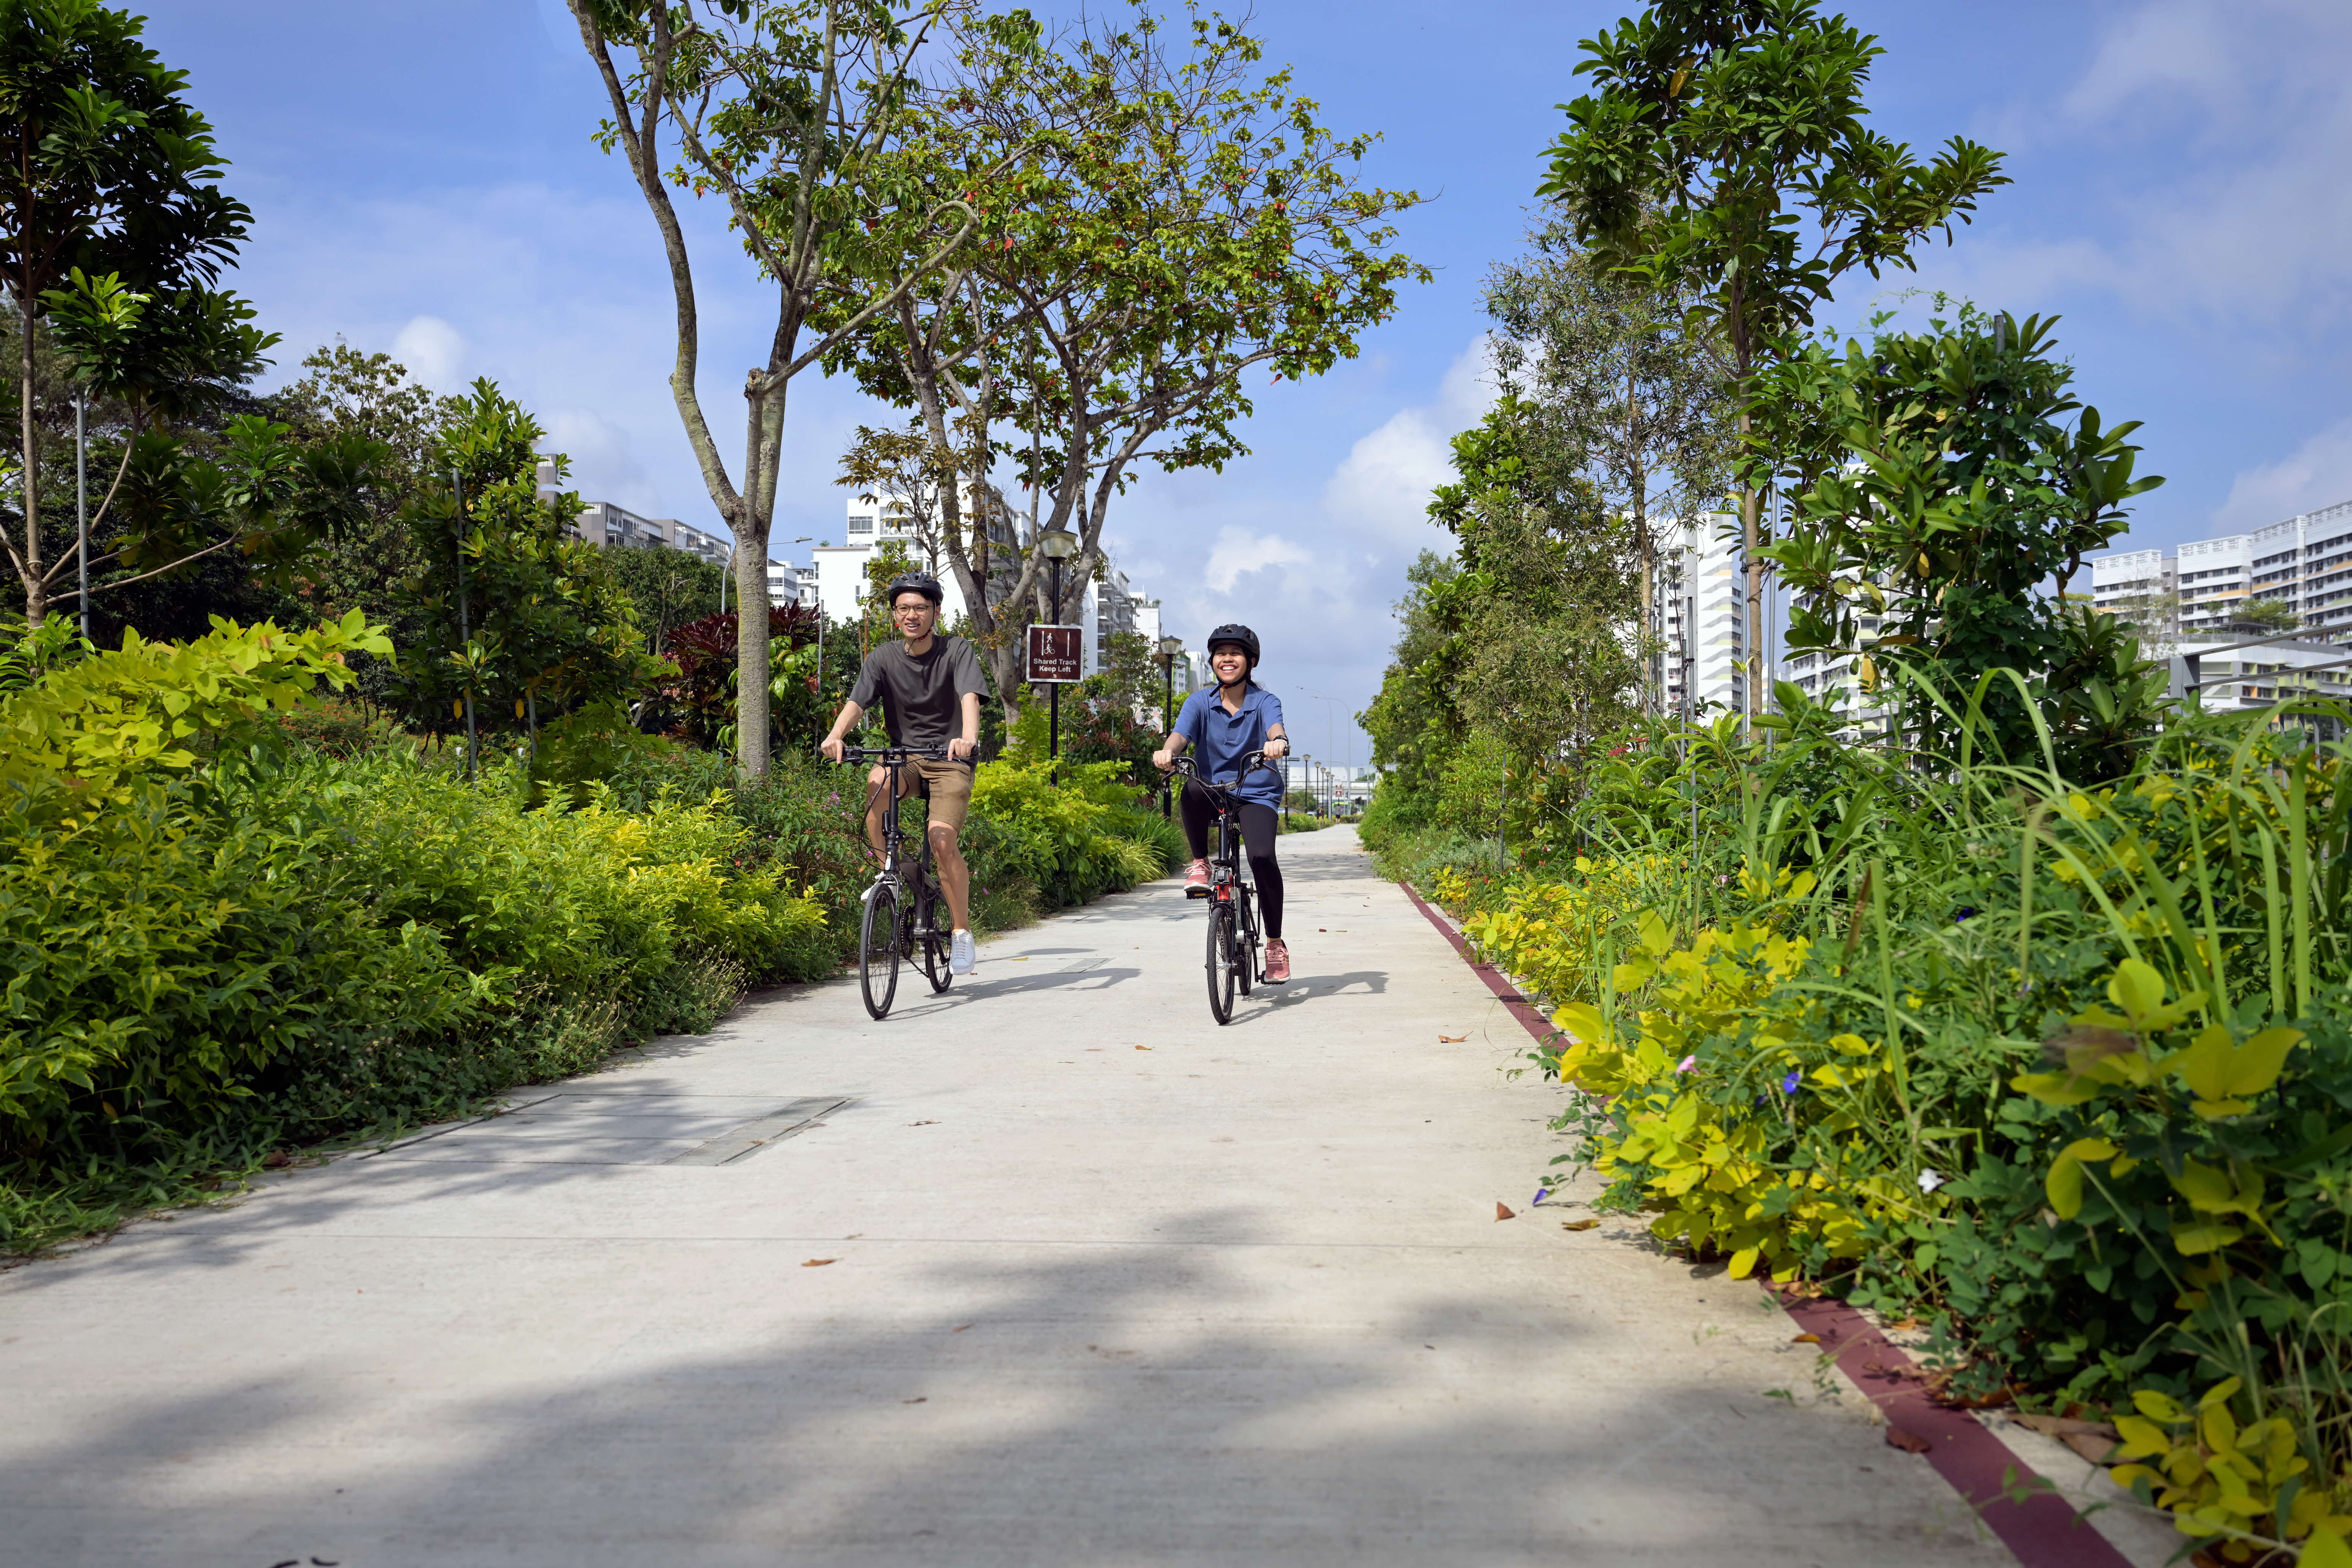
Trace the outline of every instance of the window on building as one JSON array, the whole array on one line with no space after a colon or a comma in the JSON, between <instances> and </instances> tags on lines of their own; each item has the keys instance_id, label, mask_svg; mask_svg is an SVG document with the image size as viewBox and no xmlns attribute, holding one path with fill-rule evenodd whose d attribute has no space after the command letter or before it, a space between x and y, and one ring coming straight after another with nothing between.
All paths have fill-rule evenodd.
<instances>
[{"instance_id":1,"label":"window on building","mask_svg":"<svg viewBox=\"0 0 2352 1568\"><path fill-rule=\"evenodd\" d=\"M874 517L870 514L853 514L848 518L847 528L848 533L852 535L870 534L874 532Z\"/></svg>"}]
</instances>

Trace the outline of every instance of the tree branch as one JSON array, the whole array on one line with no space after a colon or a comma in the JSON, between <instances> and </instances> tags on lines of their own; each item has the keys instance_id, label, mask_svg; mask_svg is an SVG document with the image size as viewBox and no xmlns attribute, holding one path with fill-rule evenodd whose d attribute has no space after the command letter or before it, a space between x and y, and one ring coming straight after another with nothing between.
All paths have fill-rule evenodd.
<instances>
[{"instance_id":1,"label":"tree branch","mask_svg":"<svg viewBox=\"0 0 2352 1568\"><path fill-rule=\"evenodd\" d=\"M732 528L742 511L741 498L728 474L700 406L696 384L698 352L698 321L689 258L677 214L660 178L655 140L667 90L668 58L659 55L649 62L643 131L633 125L627 90L613 63L606 42L587 14L583 0L567 0L577 20L584 44L597 66L614 108L615 131L624 146L630 166L661 234L673 287L677 343L670 384L690 446L717 509Z\"/></svg>"}]
</instances>

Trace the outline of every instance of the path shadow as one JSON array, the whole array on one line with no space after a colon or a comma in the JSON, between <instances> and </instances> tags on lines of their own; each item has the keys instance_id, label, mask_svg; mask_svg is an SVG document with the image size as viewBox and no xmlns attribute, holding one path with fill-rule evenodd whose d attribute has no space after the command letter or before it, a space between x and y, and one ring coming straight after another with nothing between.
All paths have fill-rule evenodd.
<instances>
[{"instance_id":1,"label":"path shadow","mask_svg":"<svg viewBox=\"0 0 2352 1568\"><path fill-rule=\"evenodd\" d=\"M568 1266L517 1267L493 1310L448 1321L431 1340L436 1360L484 1366L489 1392L330 1353L279 1358L266 1375L190 1369L51 1426L71 1432L0 1463L9 1564L268 1568L291 1560L398 1568L496 1563L520 1568L1294 1568L1614 1567L1628 1563L1937 1567L2008 1563L1958 1504L1923 1512L1925 1490L1824 1492L1794 1478L1893 1463L1874 1432L1666 1365L1580 1384L1565 1372L1586 1331L1496 1311L1492 1275L1442 1269L1350 1306L1347 1254L1250 1247L1280 1232L1244 1205L1186 1214L1172 1229L1236 1237L1235 1247L832 1244L838 1264L806 1274L797 1247L739 1244L681 1291L652 1279L617 1302L583 1302ZM516 1321L547 1324L527 1374L483 1361L512 1346ZM614 1308L646 1314L634 1337L570 1332L583 1321L609 1325ZM857 1271L892 1270L891 1289L848 1289Z\"/></svg>"}]
</instances>

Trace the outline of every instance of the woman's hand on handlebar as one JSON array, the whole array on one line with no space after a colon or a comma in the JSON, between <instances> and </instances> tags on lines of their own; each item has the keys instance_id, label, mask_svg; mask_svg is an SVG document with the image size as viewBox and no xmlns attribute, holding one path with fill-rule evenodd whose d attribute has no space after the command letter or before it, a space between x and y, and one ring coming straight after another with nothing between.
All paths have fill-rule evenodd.
<instances>
[{"instance_id":1,"label":"woman's hand on handlebar","mask_svg":"<svg viewBox=\"0 0 2352 1568\"><path fill-rule=\"evenodd\" d=\"M1267 761L1277 761L1287 754L1288 745L1286 738L1281 737L1269 738L1263 754Z\"/></svg>"}]
</instances>

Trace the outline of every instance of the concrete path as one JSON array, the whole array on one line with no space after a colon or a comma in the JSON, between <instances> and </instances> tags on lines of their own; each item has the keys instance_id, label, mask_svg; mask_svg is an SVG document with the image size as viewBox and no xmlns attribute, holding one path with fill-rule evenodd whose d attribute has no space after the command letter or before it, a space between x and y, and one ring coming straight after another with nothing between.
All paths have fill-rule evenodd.
<instances>
[{"instance_id":1,"label":"concrete path","mask_svg":"<svg viewBox=\"0 0 2352 1568\"><path fill-rule=\"evenodd\" d=\"M1517 1068L1526 1037L1343 829L1283 841L1299 978L1214 1026L1202 992L1201 913L1165 882L984 945L979 975L872 1024L848 982L786 993L596 1076L518 1096L521 1113L280 1179L241 1205L139 1226L107 1245L0 1275L0 1563L32 1565L652 1568L790 1564L1045 1568L1181 1564L1955 1564L2011 1562L1921 1460L1898 1452L1753 1288L1661 1257L1625 1222L1570 1233L1578 1208L1528 1203L1560 1139L1545 1129L1562 1091Z\"/></svg>"}]
</instances>

